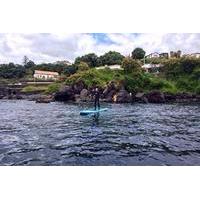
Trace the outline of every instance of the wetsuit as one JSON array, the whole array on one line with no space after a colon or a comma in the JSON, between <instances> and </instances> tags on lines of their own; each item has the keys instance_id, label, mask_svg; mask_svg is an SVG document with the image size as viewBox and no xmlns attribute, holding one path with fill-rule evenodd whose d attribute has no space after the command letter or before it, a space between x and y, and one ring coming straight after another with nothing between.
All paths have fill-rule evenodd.
<instances>
[{"instance_id":1,"label":"wetsuit","mask_svg":"<svg viewBox=\"0 0 200 200\"><path fill-rule=\"evenodd\" d=\"M97 108L97 106L99 110L100 108L100 102L99 101L100 95L99 91L94 91L94 95L95 99L93 100L95 100L94 105L96 111Z\"/></svg>"}]
</instances>

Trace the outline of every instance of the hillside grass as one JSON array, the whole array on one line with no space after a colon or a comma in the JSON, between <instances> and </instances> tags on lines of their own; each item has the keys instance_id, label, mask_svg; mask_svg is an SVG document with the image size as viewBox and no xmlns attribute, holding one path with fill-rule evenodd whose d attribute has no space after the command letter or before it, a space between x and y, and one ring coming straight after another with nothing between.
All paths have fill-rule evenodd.
<instances>
[{"instance_id":1,"label":"hillside grass","mask_svg":"<svg viewBox=\"0 0 200 200\"><path fill-rule=\"evenodd\" d=\"M76 73L72 75L67 79L65 83L68 85L71 85L76 83L80 81L83 81L86 86L89 87L96 86L104 88L110 81L115 81L119 82L123 80L124 78L123 71L119 70L104 69L100 69L98 70L94 68L93 68L86 71L81 71Z\"/></svg>"},{"instance_id":2,"label":"hillside grass","mask_svg":"<svg viewBox=\"0 0 200 200\"><path fill-rule=\"evenodd\" d=\"M24 87L22 90L22 92L26 93L37 92L45 92L48 88L48 86L36 86L31 85Z\"/></svg>"},{"instance_id":3,"label":"hillside grass","mask_svg":"<svg viewBox=\"0 0 200 200\"><path fill-rule=\"evenodd\" d=\"M172 93L174 94L178 92L177 88L173 82L159 77L157 77L151 74L143 72L127 73L121 70L101 69L98 70L94 68L86 71L77 72L76 74L72 75L67 79L65 83L68 85L72 85L82 80L87 87L97 86L103 88L111 81L112 81L117 85L124 85L126 89L130 92L148 92L154 90L159 90L159 91Z\"/></svg>"}]
</instances>

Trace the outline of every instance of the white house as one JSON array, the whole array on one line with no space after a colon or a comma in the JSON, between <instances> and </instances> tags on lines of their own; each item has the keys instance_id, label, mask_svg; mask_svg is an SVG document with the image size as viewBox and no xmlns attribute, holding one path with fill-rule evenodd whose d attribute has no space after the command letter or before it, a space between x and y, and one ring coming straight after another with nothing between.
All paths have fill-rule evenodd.
<instances>
[{"instance_id":1,"label":"white house","mask_svg":"<svg viewBox=\"0 0 200 200\"><path fill-rule=\"evenodd\" d=\"M200 58L200 53L194 53L190 54L190 57L199 58Z\"/></svg>"},{"instance_id":2,"label":"white house","mask_svg":"<svg viewBox=\"0 0 200 200\"><path fill-rule=\"evenodd\" d=\"M154 73L159 73L160 66L161 67L164 65L160 64L145 64L141 67L147 72Z\"/></svg>"},{"instance_id":3,"label":"white house","mask_svg":"<svg viewBox=\"0 0 200 200\"><path fill-rule=\"evenodd\" d=\"M95 68L99 70L100 69L106 69L107 68L113 70L123 70L123 68L119 65L110 65L108 66L107 65L98 67Z\"/></svg>"},{"instance_id":4,"label":"white house","mask_svg":"<svg viewBox=\"0 0 200 200\"><path fill-rule=\"evenodd\" d=\"M144 57L146 58L159 58L160 56L160 54L156 52L150 54L146 56Z\"/></svg>"},{"instance_id":5,"label":"white house","mask_svg":"<svg viewBox=\"0 0 200 200\"><path fill-rule=\"evenodd\" d=\"M57 80L59 76L58 72L44 71L39 70L35 70L33 77L36 79L47 80Z\"/></svg>"}]
</instances>

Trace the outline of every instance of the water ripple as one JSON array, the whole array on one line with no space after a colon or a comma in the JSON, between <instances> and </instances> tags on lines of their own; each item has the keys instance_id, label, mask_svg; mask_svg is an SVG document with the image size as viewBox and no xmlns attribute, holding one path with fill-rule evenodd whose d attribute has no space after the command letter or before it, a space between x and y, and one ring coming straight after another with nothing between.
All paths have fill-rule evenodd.
<instances>
[{"instance_id":1,"label":"water ripple","mask_svg":"<svg viewBox=\"0 0 200 200\"><path fill-rule=\"evenodd\" d=\"M90 108L89 104L80 105L76 104L50 103L52 104L39 104L29 101L6 101L0 101L0 165L200 165L200 105L157 104L111 104L105 104L104 107L109 107L109 111L102 114L97 121L92 117L83 117L79 115L79 111L84 108Z\"/></svg>"}]
</instances>

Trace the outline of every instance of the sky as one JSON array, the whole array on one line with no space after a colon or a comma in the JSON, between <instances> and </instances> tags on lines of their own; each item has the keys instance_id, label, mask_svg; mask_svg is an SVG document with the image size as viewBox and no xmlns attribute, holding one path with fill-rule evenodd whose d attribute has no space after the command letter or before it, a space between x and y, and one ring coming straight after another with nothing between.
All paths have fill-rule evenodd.
<instances>
[{"instance_id":1,"label":"sky","mask_svg":"<svg viewBox=\"0 0 200 200\"><path fill-rule=\"evenodd\" d=\"M147 54L154 52L165 52L181 50L184 53L191 53L200 52L200 33L69 33L35 33L31 34L13 33L0 33L0 63L7 63L12 62L20 64L22 63L23 57L25 55L31 60L38 64L39 63L45 63L66 60L73 62L76 57L84 55L88 53L95 53L99 56L109 51L117 51L125 56L130 55L134 48L139 47L143 48Z\"/></svg>"}]
</instances>

